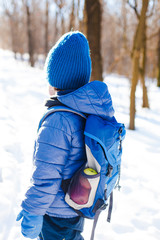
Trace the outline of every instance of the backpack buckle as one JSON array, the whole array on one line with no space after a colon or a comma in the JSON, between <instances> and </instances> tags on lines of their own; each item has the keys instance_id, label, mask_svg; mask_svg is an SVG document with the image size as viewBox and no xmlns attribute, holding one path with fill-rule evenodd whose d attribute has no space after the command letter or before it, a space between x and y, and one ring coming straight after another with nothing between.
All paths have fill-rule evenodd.
<instances>
[{"instance_id":1,"label":"backpack buckle","mask_svg":"<svg viewBox=\"0 0 160 240\"><path fill-rule=\"evenodd\" d=\"M107 208L108 204L104 203L101 207L101 208L99 209L104 210Z\"/></svg>"}]
</instances>

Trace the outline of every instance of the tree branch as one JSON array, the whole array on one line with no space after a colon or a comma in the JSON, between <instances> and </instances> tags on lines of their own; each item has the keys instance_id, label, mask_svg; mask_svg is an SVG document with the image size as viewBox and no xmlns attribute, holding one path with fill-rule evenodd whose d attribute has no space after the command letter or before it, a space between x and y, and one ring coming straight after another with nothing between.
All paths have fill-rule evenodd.
<instances>
[{"instance_id":1,"label":"tree branch","mask_svg":"<svg viewBox=\"0 0 160 240\"><path fill-rule=\"evenodd\" d=\"M150 18L153 14L153 13L155 6L155 0L153 0L153 3L152 8L150 14L145 17Z\"/></svg>"},{"instance_id":2,"label":"tree branch","mask_svg":"<svg viewBox=\"0 0 160 240\"><path fill-rule=\"evenodd\" d=\"M136 15L139 20L140 16L137 9L137 0L134 0L134 3L136 4L132 5L129 0L127 0L127 2L132 9L134 10Z\"/></svg>"},{"instance_id":3,"label":"tree branch","mask_svg":"<svg viewBox=\"0 0 160 240\"><path fill-rule=\"evenodd\" d=\"M5 14L9 17L11 17L11 14L8 6L8 2L6 0L2 0L4 1L2 2Z\"/></svg>"}]
</instances>

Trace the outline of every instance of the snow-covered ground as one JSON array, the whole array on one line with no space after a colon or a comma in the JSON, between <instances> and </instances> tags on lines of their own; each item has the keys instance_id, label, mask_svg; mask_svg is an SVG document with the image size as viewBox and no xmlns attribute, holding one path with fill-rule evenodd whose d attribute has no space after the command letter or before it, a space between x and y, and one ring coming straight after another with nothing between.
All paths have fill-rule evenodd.
<instances>
[{"instance_id":1,"label":"snow-covered ground","mask_svg":"<svg viewBox=\"0 0 160 240\"><path fill-rule=\"evenodd\" d=\"M25 239L20 232L20 223L15 221L17 215L20 210L20 204L29 183L32 170L32 154L37 125L43 111L42 105L48 96L47 85L42 70L31 68L24 63L14 60L11 52L0 50L0 240L21 240ZM159 176L160 168L160 89L156 88L156 82L148 81L148 90L150 105L150 109L141 109L142 101L142 93L140 85L137 88L137 94L136 131L128 131L123 146L123 150L121 182L122 187L120 192L115 191L114 196L114 206L111 224L106 222L107 213L106 211L101 214L96 231L95 240L156 240L160 239L160 180ZM105 81L108 85L112 96L117 118L119 121L124 122L127 128L129 120L129 93L130 85L128 79L114 75L106 76ZM92 224L92 220L86 220L84 235L85 240L89 240Z\"/></svg>"}]
</instances>

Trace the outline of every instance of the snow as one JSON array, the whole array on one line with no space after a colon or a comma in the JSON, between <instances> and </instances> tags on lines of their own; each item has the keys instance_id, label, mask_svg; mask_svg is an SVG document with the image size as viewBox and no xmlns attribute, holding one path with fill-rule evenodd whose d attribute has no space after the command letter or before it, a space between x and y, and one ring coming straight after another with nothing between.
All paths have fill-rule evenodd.
<instances>
[{"instance_id":1,"label":"snow","mask_svg":"<svg viewBox=\"0 0 160 240\"><path fill-rule=\"evenodd\" d=\"M126 123L127 133L123 146L123 151L121 177L121 183L122 187L120 192L114 191L114 204L111 223L106 223L107 211L102 212L96 230L95 240L143 240L158 240L160 235L160 182L159 178L160 164L160 109L159 105L160 101L160 89L157 88L155 82L150 80L147 82L150 106L150 109L142 109L142 90L140 85L137 86L136 97L136 131L128 130L129 118L129 100L130 84L127 78L114 75L107 75L105 79L111 93L118 121ZM16 222L16 217L20 210L20 205L26 190L30 183L30 179L32 171L32 158L34 141L39 120L44 109L43 107L45 99L48 97L47 84L45 80L43 71L38 69L29 67L26 62L15 61L11 52L0 50L0 136L0 220L0 240L21 240L26 239L21 235L20 228L20 222ZM85 240L89 240L92 226L92 220L85 220L85 227L83 235Z\"/></svg>"}]
</instances>

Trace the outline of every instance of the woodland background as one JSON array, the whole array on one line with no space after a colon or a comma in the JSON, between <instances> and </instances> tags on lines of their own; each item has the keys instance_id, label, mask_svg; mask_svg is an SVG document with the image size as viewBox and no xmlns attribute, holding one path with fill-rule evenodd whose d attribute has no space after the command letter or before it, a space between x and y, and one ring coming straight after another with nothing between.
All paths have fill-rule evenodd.
<instances>
[{"instance_id":1,"label":"woodland background","mask_svg":"<svg viewBox=\"0 0 160 240\"><path fill-rule=\"evenodd\" d=\"M152 79L152 81L157 81L157 87L160 87L160 0L67 0L0 0L0 48L12 50L16 58L29 62L31 66L37 66L42 68L44 64L46 56L49 50L55 43L62 34L71 30L78 30L83 32L88 39L90 45L92 62L92 75L91 80L98 80L103 81L105 75L109 73L116 73L127 77L130 82L130 113L129 128L135 130L136 98L136 87L139 80L140 80L143 92L143 100L142 107L150 108L147 90L147 79Z\"/></svg>"},{"instance_id":2,"label":"woodland background","mask_svg":"<svg viewBox=\"0 0 160 240\"><path fill-rule=\"evenodd\" d=\"M43 68L47 52L55 43L62 34L71 30L79 30L85 33L89 41L92 61L92 79L101 80L107 84L112 97L117 120L125 124L127 132L123 145L123 151L121 175L121 191L114 191L114 203L111 224L106 223L106 210L101 214L96 231L95 240L159 240L160 232L160 183L159 178L160 160L160 109L159 105L160 101L160 0L107 0L103 1L91 0L80 1L76 0L0 0L0 134L0 224L0 240L26 240L21 233L20 222L16 222L17 215L21 209L21 202L29 185L33 168L32 159L37 126L39 120L43 113L44 100L48 98L48 86L44 76ZM92 224L91 220L86 219L83 236L86 240L90 239Z\"/></svg>"}]
</instances>

